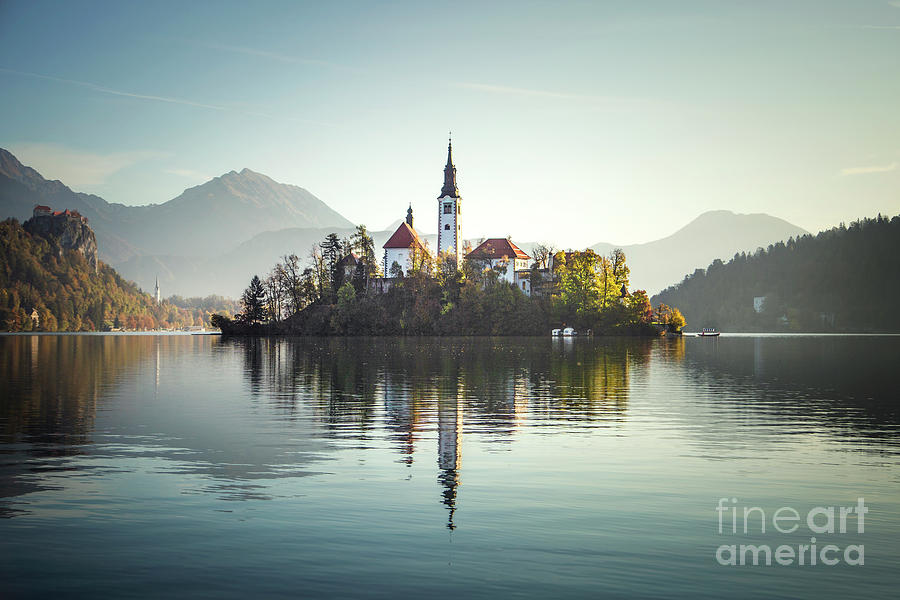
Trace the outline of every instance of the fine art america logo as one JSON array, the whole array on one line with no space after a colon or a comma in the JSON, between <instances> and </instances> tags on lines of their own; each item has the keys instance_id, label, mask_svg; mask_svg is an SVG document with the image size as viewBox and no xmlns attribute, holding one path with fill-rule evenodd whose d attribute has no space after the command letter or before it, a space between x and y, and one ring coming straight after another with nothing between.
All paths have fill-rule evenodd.
<instances>
[{"instance_id":1,"label":"fine art america logo","mask_svg":"<svg viewBox=\"0 0 900 600\"><path fill-rule=\"evenodd\" d=\"M865 516L869 509L864 505L864 498L859 497L855 506L843 506L815 507L806 512L805 518L795 508L784 506L768 514L762 508L754 506L739 506L737 498L720 498L717 506L719 535L732 537L761 534L770 535L777 533L788 535L798 533L810 535L809 541L795 545L781 544L751 544L729 543L720 545L715 552L718 564L727 566L766 565L798 566L835 565L842 563L853 566L864 566L864 544L839 545L825 542L837 541L833 537L842 534L863 534L865 529ZM828 536L821 539L815 536Z\"/></svg>"}]
</instances>

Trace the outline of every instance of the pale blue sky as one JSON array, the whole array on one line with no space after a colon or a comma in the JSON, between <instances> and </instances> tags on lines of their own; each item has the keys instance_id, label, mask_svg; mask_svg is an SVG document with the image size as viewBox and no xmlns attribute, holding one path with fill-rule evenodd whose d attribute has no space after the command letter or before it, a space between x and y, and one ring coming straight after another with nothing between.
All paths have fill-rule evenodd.
<instances>
[{"instance_id":1,"label":"pale blue sky","mask_svg":"<svg viewBox=\"0 0 900 600\"><path fill-rule=\"evenodd\" d=\"M596 242L633 243L661 237L708 209L772 213L813 231L861 216L900 213L900 0L825 1L413 2L150 2L0 2L0 144L49 177L125 205L165 201L213 176L247 167L308 189L351 220L379 229L402 217L412 201L420 230L433 231L449 129L453 129L466 236L505 236L577 246Z\"/></svg>"}]
</instances>

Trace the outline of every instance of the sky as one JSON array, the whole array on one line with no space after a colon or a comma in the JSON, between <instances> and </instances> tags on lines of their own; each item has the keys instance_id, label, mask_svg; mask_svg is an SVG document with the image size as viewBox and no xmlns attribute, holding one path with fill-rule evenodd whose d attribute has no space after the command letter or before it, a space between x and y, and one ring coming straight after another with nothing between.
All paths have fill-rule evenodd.
<instances>
[{"instance_id":1,"label":"sky","mask_svg":"<svg viewBox=\"0 0 900 600\"><path fill-rule=\"evenodd\" d=\"M599 242L640 243L668 235L706 210L773 214L813 232L864 216L900 214L900 0L499 2L57 2L0 0L0 145L46 177L124 205L160 203L227 171L249 168L279 181L304 187L352 221L380 230L404 216L410 202L423 232L436 232L437 201L450 129L462 200L461 226L465 237L503 237L575 247Z\"/></svg>"}]
</instances>

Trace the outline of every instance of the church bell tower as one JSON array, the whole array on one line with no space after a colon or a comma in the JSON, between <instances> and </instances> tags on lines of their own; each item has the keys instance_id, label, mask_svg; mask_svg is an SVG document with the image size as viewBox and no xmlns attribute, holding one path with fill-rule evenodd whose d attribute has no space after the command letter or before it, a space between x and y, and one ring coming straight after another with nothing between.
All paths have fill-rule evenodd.
<instances>
[{"instance_id":1,"label":"church bell tower","mask_svg":"<svg viewBox=\"0 0 900 600\"><path fill-rule=\"evenodd\" d=\"M444 182L438 200L439 217L438 222L438 237L437 252L449 252L455 256L458 264L461 260L461 233L459 221L461 199L456 181L456 168L452 161L452 139L448 143L448 152L447 161L444 170Z\"/></svg>"}]
</instances>

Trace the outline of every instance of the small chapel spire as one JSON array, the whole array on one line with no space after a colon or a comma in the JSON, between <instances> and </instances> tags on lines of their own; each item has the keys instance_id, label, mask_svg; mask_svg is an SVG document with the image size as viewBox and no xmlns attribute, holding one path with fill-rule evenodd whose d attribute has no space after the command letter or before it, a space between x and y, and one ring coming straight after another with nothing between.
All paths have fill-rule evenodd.
<instances>
[{"instance_id":1,"label":"small chapel spire","mask_svg":"<svg viewBox=\"0 0 900 600\"><path fill-rule=\"evenodd\" d=\"M410 203L407 213L406 222L410 227L413 227L413 213L412 208Z\"/></svg>"}]
</instances>

